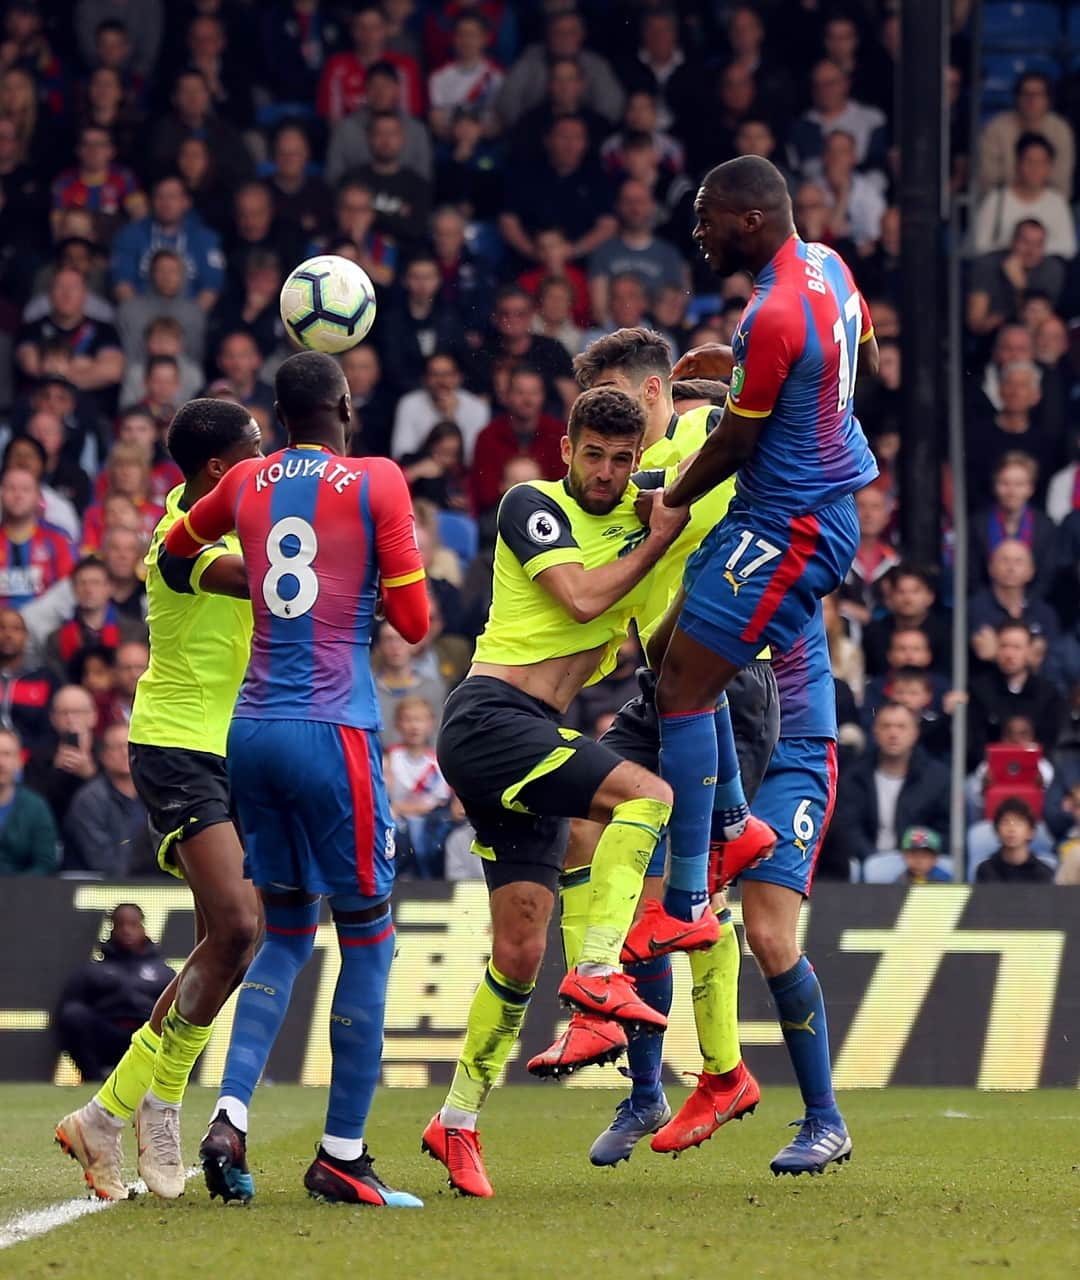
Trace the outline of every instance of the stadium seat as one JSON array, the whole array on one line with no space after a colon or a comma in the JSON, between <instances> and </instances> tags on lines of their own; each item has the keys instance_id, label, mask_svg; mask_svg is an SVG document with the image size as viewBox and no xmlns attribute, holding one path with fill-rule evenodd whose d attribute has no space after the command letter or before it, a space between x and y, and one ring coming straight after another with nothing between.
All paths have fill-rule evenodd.
<instances>
[{"instance_id":1,"label":"stadium seat","mask_svg":"<svg viewBox=\"0 0 1080 1280\"><path fill-rule=\"evenodd\" d=\"M460 513L440 510L437 519L437 524L440 540L458 556L464 571L476 556L478 547L478 535L476 523L471 517Z\"/></svg>"},{"instance_id":2,"label":"stadium seat","mask_svg":"<svg viewBox=\"0 0 1080 1280\"><path fill-rule=\"evenodd\" d=\"M991 821L985 820L973 824L967 831L967 880L973 883L978 865L992 855L1000 845ZM1054 847L1053 838L1044 823L1040 822L1036 828L1032 841L1032 851L1049 865L1056 868L1056 862L1053 857Z\"/></svg>"},{"instance_id":3,"label":"stadium seat","mask_svg":"<svg viewBox=\"0 0 1080 1280\"><path fill-rule=\"evenodd\" d=\"M986 51L1023 51L1044 52L1055 48L1062 36L1062 14L1059 4L1045 2L1019 3L1012 0L991 0L983 6L983 40Z\"/></svg>"},{"instance_id":4,"label":"stadium seat","mask_svg":"<svg viewBox=\"0 0 1080 1280\"><path fill-rule=\"evenodd\" d=\"M315 118L315 111L310 104L299 102L275 102L262 103L255 108L256 124L259 129L273 131L282 120L311 120Z\"/></svg>"},{"instance_id":5,"label":"stadium seat","mask_svg":"<svg viewBox=\"0 0 1080 1280\"><path fill-rule=\"evenodd\" d=\"M903 854L896 852L876 853L867 858L863 864L863 881L868 884L894 884L906 870ZM940 856L935 859L935 865L945 871L951 876L953 871L951 858Z\"/></svg>"},{"instance_id":6,"label":"stadium seat","mask_svg":"<svg viewBox=\"0 0 1080 1280\"><path fill-rule=\"evenodd\" d=\"M1020 74L1026 71L1033 71L1045 74L1056 83L1061 68L1055 59L1044 53L1016 53L987 51L984 55L983 66L984 76L982 102L984 109L989 111L1006 109L1013 104L1015 83Z\"/></svg>"},{"instance_id":7,"label":"stadium seat","mask_svg":"<svg viewBox=\"0 0 1080 1280\"><path fill-rule=\"evenodd\" d=\"M983 791L984 811L985 817L992 821L995 813L1002 802L1008 799L1019 799L1029 806L1037 820L1041 818L1044 804L1044 793L1041 785L1005 783L987 785Z\"/></svg>"},{"instance_id":8,"label":"stadium seat","mask_svg":"<svg viewBox=\"0 0 1080 1280\"><path fill-rule=\"evenodd\" d=\"M718 294L693 294L688 302L686 315L688 320L691 324L698 324L705 317L718 313L722 310L724 303L722 296Z\"/></svg>"}]
</instances>

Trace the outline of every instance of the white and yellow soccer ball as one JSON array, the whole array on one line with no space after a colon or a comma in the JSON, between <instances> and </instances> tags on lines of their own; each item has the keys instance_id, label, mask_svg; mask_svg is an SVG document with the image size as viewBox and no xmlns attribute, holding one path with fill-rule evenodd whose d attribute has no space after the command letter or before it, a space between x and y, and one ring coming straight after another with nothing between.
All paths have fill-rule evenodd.
<instances>
[{"instance_id":1,"label":"white and yellow soccer ball","mask_svg":"<svg viewBox=\"0 0 1080 1280\"><path fill-rule=\"evenodd\" d=\"M374 324L376 306L374 286L364 270L348 259L334 255L320 255L303 262L292 271L285 281L280 294L280 313L288 335L299 345L309 349L332 354L343 352L361 342Z\"/></svg>"}]
</instances>

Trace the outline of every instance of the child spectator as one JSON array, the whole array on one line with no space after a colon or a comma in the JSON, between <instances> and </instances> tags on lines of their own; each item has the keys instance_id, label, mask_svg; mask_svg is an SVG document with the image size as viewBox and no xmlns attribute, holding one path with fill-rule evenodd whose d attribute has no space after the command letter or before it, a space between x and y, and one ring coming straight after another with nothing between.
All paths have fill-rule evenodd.
<instances>
[{"instance_id":1,"label":"child spectator","mask_svg":"<svg viewBox=\"0 0 1080 1280\"><path fill-rule=\"evenodd\" d=\"M552 227L538 230L533 241L540 265L524 272L518 279L518 285L534 298L539 298L541 286L552 277L565 279L572 292L572 320L579 328L587 328L593 321L586 274L571 263L572 250L569 240L561 228Z\"/></svg>"},{"instance_id":2,"label":"child spectator","mask_svg":"<svg viewBox=\"0 0 1080 1280\"><path fill-rule=\"evenodd\" d=\"M119 496L131 501L138 513L140 532L147 542L164 513L164 508L152 499L151 467L142 448L136 444L119 442L113 449L106 466L107 486L102 500L89 508L86 513L83 532L83 550L85 555L100 549L105 528L105 503L110 497Z\"/></svg>"},{"instance_id":3,"label":"child spectator","mask_svg":"<svg viewBox=\"0 0 1080 1280\"><path fill-rule=\"evenodd\" d=\"M394 722L399 741L386 752L385 769L388 796L400 839L408 840L420 878L428 879L440 877L439 850L432 818L450 803L450 789L439 768L434 747L435 717L431 706L421 697L404 697L395 707Z\"/></svg>"},{"instance_id":4,"label":"child spectator","mask_svg":"<svg viewBox=\"0 0 1080 1280\"><path fill-rule=\"evenodd\" d=\"M1031 843L1036 824L1031 808L1022 800L1009 797L1000 804L994 815L994 829L1000 844L999 848L977 867L975 878L977 883L1051 883L1054 879L1054 870L1031 852Z\"/></svg>"},{"instance_id":5,"label":"child spectator","mask_svg":"<svg viewBox=\"0 0 1080 1280\"><path fill-rule=\"evenodd\" d=\"M905 885L951 883L951 877L945 869L937 865L937 858L941 851L941 839L938 833L926 827L909 827L901 836L900 849L905 865L905 870L894 883Z\"/></svg>"}]
</instances>

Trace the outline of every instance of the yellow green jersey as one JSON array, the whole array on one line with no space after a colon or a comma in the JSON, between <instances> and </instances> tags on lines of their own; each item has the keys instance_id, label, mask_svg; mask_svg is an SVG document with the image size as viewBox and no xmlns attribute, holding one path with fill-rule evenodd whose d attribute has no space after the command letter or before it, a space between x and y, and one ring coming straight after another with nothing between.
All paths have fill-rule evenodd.
<instances>
[{"instance_id":1,"label":"yellow green jersey","mask_svg":"<svg viewBox=\"0 0 1080 1280\"><path fill-rule=\"evenodd\" d=\"M511 666L527 666L552 658L570 656L604 646L601 662L587 683L593 684L615 667L616 651L627 635L630 621L642 604L647 588L641 583L593 621L577 622L535 579L551 566L574 563L588 570L610 563L635 548L648 533L633 511L638 488L632 481L617 506L606 515L593 515L584 510L570 494L565 481L530 481L512 487L504 496L498 509L492 606L486 626L477 641L474 661Z\"/></svg>"},{"instance_id":2,"label":"yellow green jersey","mask_svg":"<svg viewBox=\"0 0 1080 1280\"><path fill-rule=\"evenodd\" d=\"M150 663L137 685L129 731L130 742L199 751L224 757L233 708L249 660L252 618L250 602L205 592L200 584L208 566L224 555L240 555L240 544L233 533L205 549L191 561L162 555L164 536L187 508L182 504L183 484L168 493L165 515L155 529L146 558Z\"/></svg>"}]
</instances>

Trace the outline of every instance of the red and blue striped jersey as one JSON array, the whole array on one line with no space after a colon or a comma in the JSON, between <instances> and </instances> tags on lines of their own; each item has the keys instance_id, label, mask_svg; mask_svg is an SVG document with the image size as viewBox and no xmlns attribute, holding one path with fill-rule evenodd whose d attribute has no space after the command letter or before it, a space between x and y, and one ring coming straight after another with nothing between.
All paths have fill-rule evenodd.
<instances>
[{"instance_id":1,"label":"red and blue striped jersey","mask_svg":"<svg viewBox=\"0 0 1080 1280\"><path fill-rule=\"evenodd\" d=\"M785 520L813 512L870 483L879 472L852 406L859 346L874 334L868 308L842 258L824 244L804 242L794 234L759 274L732 343L735 360L727 406L737 415L767 419L750 460L737 473L737 493L757 511L772 511Z\"/></svg>"},{"instance_id":2,"label":"red and blue striped jersey","mask_svg":"<svg viewBox=\"0 0 1080 1280\"><path fill-rule=\"evenodd\" d=\"M75 553L69 538L61 529L39 521L28 540L15 543L0 527L0 607L20 609L42 594L57 582L69 576L76 563Z\"/></svg>"},{"instance_id":3,"label":"red and blue striped jersey","mask_svg":"<svg viewBox=\"0 0 1080 1280\"><path fill-rule=\"evenodd\" d=\"M821 603L819 599L815 611L790 649L783 654L773 654L772 667L778 685L781 720L780 737L785 738L809 738L836 739L838 734L835 687Z\"/></svg>"},{"instance_id":4,"label":"red and blue striped jersey","mask_svg":"<svg viewBox=\"0 0 1080 1280\"><path fill-rule=\"evenodd\" d=\"M191 507L182 524L195 540L212 543L234 528L240 540L250 588L254 625L251 656L234 714L240 718L308 720L368 729L380 729L379 707L370 666L370 646L380 585L399 586L424 578L407 484L400 469L388 459L342 457L316 446L298 446L233 466L213 491Z\"/></svg>"}]
</instances>

